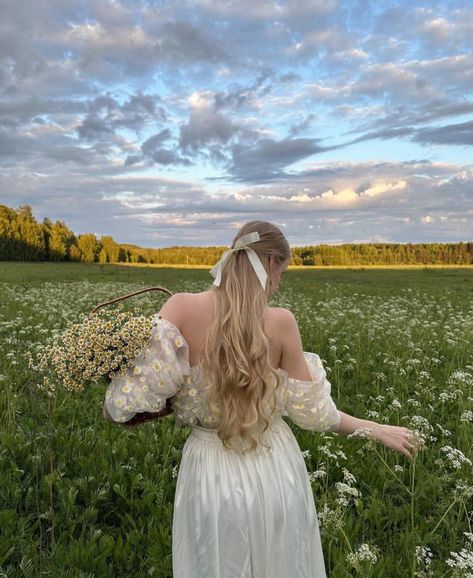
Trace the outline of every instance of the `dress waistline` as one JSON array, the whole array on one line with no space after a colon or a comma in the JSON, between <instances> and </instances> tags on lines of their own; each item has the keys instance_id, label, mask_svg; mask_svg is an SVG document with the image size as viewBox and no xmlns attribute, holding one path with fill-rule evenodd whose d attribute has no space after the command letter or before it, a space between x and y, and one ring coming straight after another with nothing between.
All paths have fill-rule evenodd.
<instances>
[{"instance_id":1,"label":"dress waistline","mask_svg":"<svg viewBox=\"0 0 473 578\"><path fill-rule=\"evenodd\" d=\"M194 424L192 426L191 435L200 439L211 441L216 441L221 443L221 441L217 434L217 428L208 428Z\"/></svg>"},{"instance_id":2,"label":"dress waistline","mask_svg":"<svg viewBox=\"0 0 473 578\"><path fill-rule=\"evenodd\" d=\"M223 445L221 440L218 436L217 432L217 428L210 428L204 427L193 423L190 436L191 435L197 438L208 441L213 441L219 443ZM278 433L281 431L281 427L288 429L289 427L280 415L271 422L269 430L267 430L266 435L274 433Z\"/></svg>"}]
</instances>

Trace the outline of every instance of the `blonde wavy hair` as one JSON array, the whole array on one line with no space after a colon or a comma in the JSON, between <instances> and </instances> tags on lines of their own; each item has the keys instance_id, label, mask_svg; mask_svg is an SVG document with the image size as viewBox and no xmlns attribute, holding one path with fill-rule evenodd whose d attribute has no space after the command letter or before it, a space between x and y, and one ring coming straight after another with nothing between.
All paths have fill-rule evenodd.
<instances>
[{"instance_id":1,"label":"blonde wavy hair","mask_svg":"<svg viewBox=\"0 0 473 578\"><path fill-rule=\"evenodd\" d=\"M269 426L269 419L276 409L276 390L280 384L280 374L270 366L270 342L264 327L264 315L271 287L269 275L266 285L263 289L245 251L240 249L232 254L222 272L221 281L218 287L212 284L211 289L214 293L214 316L208 331L202 353L201 365L208 388L207 402L210 413L215 416L219 424L217 432L225 448L240 451L241 444L249 443L249 448L242 453L257 450L259 434L265 432ZM267 272L269 272L269 259L273 254L278 265L291 257L291 250L287 240L279 228L268 221L254 220L243 225L233 240L231 247L235 246L237 239L246 234L257 231L261 239L249 245L257 254ZM239 438L240 444L232 448L232 443ZM271 377L275 377L276 385Z\"/></svg>"}]
</instances>

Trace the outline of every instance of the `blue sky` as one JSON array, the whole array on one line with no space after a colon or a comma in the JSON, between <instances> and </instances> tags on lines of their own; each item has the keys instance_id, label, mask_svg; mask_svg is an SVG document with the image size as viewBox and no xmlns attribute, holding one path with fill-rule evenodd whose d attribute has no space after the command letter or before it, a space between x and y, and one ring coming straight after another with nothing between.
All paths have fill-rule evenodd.
<instances>
[{"instance_id":1,"label":"blue sky","mask_svg":"<svg viewBox=\"0 0 473 578\"><path fill-rule=\"evenodd\" d=\"M240 226L248 220L267 219L282 228L291 245L354 242L451 242L473 240L473 44L473 8L470 2L421 2L214 0L159 2L2 0L0 31L0 202L14 207L30 203L37 219L63 220L77 233L91 232L147 247L178 245L229 245Z\"/></svg>"}]
</instances>

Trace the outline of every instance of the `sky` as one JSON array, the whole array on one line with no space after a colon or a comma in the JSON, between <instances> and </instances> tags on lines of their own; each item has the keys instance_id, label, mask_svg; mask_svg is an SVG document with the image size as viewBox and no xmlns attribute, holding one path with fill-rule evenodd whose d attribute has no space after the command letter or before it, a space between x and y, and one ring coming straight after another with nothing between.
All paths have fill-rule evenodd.
<instances>
[{"instance_id":1,"label":"sky","mask_svg":"<svg viewBox=\"0 0 473 578\"><path fill-rule=\"evenodd\" d=\"M239 228L248 220L269 220L282 230L291 246L378 242L453 242L473 240L473 4L469 2L298 0L186 0L172 1L0 0L0 203L16 208L29 203L37 220L62 220L77 234L111 235L115 241L149 247L230 245Z\"/></svg>"}]
</instances>

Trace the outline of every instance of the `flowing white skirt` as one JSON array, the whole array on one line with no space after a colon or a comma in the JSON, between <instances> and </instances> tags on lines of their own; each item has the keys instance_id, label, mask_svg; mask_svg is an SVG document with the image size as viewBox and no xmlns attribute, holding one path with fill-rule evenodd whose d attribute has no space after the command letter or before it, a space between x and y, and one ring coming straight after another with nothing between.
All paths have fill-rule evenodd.
<instances>
[{"instance_id":1,"label":"flowing white skirt","mask_svg":"<svg viewBox=\"0 0 473 578\"><path fill-rule=\"evenodd\" d=\"M288 424L278 417L264 435L273 449L242 455L225 449L215 430L194 426L184 445L176 486L172 536L173 578L326 578L319 526L312 490L305 462L298 443Z\"/></svg>"}]
</instances>

